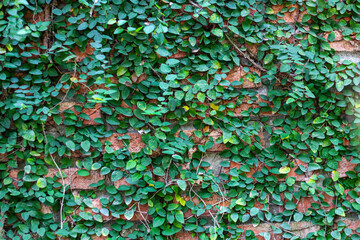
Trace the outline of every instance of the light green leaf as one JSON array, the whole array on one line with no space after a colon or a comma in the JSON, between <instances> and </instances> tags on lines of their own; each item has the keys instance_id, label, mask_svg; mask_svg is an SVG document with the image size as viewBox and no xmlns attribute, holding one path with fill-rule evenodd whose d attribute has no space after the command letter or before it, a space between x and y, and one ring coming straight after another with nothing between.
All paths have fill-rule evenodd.
<instances>
[{"instance_id":1,"label":"light green leaf","mask_svg":"<svg viewBox=\"0 0 360 240\"><path fill-rule=\"evenodd\" d=\"M40 188L45 188L47 186L47 182L45 178L39 178L37 181L37 186Z\"/></svg>"}]
</instances>

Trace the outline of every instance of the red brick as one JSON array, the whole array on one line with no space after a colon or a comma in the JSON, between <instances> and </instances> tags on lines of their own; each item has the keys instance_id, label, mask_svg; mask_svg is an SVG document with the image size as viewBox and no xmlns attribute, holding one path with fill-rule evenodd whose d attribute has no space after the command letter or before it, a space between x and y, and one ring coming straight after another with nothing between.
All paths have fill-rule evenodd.
<instances>
[{"instance_id":1,"label":"red brick","mask_svg":"<svg viewBox=\"0 0 360 240\"><path fill-rule=\"evenodd\" d=\"M360 51L360 41L354 40L355 41L351 41L341 40L342 41L332 42L329 43L331 48L332 48L336 51L344 51L349 52L356 51Z\"/></svg>"},{"instance_id":2,"label":"red brick","mask_svg":"<svg viewBox=\"0 0 360 240\"><path fill-rule=\"evenodd\" d=\"M346 146L350 146L350 140L343 138L343 145Z\"/></svg>"},{"instance_id":3,"label":"red brick","mask_svg":"<svg viewBox=\"0 0 360 240\"><path fill-rule=\"evenodd\" d=\"M208 205L210 205L213 207L209 210L206 210L204 214L200 215L203 217L209 217L213 215L223 207L227 207L230 205L231 201L231 200L227 199L229 200L224 199L219 195L218 194L214 194L212 197L203 199L204 202L203 202L197 197L190 198L189 196L183 196L183 198L187 203L187 201L191 201L193 202L195 206L197 206L201 203ZM191 211L190 209L189 211L188 211L184 213L184 217L187 218L194 215Z\"/></svg>"},{"instance_id":4,"label":"red brick","mask_svg":"<svg viewBox=\"0 0 360 240\"><path fill-rule=\"evenodd\" d=\"M30 11L26 11L26 14L25 12L24 18L25 22L26 22L30 23L35 24L38 22L44 22L45 20L45 12L43 11L37 14L34 14L34 13Z\"/></svg>"},{"instance_id":5,"label":"red brick","mask_svg":"<svg viewBox=\"0 0 360 240\"><path fill-rule=\"evenodd\" d=\"M146 145L146 144L142 142L141 135L142 134L136 133L116 134L117 133L113 134L109 137L101 141L108 141L112 143L111 147L116 151L124 147L123 140L119 140L118 137L121 136L127 135L130 136L128 149L130 153L131 152L135 152L136 153L141 151Z\"/></svg>"},{"instance_id":6,"label":"red brick","mask_svg":"<svg viewBox=\"0 0 360 240\"><path fill-rule=\"evenodd\" d=\"M79 176L76 172L80 169L78 168L72 168L68 169L62 169L62 172L66 174L67 176L68 177L64 177L64 182L67 186L71 184L71 188L74 189L94 189L88 185L91 185L89 184L96 183L100 180L106 179L105 178L105 177L101 175L99 171L90 171L90 175L85 177ZM13 179L15 181L14 183L17 187L16 181L20 181L17 176L20 170L14 169L13 169L9 171L9 177ZM58 170L54 168L50 168L48 174L44 175L44 177L46 177L53 178L58 173ZM60 177L57 181L58 182L62 184L62 181Z\"/></svg>"},{"instance_id":7,"label":"red brick","mask_svg":"<svg viewBox=\"0 0 360 240\"><path fill-rule=\"evenodd\" d=\"M135 83L139 83L147 79L148 77L148 75L144 73L139 76L137 76L134 72L131 77L132 82Z\"/></svg>"},{"instance_id":8,"label":"red brick","mask_svg":"<svg viewBox=\"0 0 360 240\"><path fill-rule=\"evenodd\" d=\"M107 240L108 238L108 236L102 236L92 235L91 238L93 240Z\"/></svg>"},{"instance_id":9,"label":"red brick","mask_svg":"<svg viewBox=\"0 0 360 240\"><path fill-rule=\"evenodd\" d=\"M339 176L340 178L347 177L346 172L349 171L354 171L354 170L357 165L358 164L353 163L352 164L350 159L350 161L346 160L347 159L343 157L342 159L343 160L338 163L338 167L337 171L339 172Z\"/></svg>"},{"instance_id":10,"label":"red brick","mask_svg":"<svg viewBox=\"0 0 360 240\"><path fill-rule=\"evenodd\" d=\"M6 162L9 160L7 158L8 154L6 153L4 154L0 154L0 162Z\"/></svg>"},{"instance_id":11,"label":"red brick","mask_svg":"<svg viewBox=\"0 0 360 240\"><path fill-rule=\"evenodd\" d=\"M178 52L170 56L169 58L180 59L185 58L188 54L186 52L178 51Z\"/></svg>"},{"instance_id":12,"label":"red brick","mask_svg":"<svg viewBox=\"0 0 360 240\"><path fill-rule=\"evenodd\" d=\"M251 230L254 232L256 239L263 240L265 240L265 238L261 236L260 237L260 233L271 233L271 239L277 240L281 240L283 236L279 235L273 235L272 230L272 228L270 224L264 223L265 224L260 224L256 226L250 224L246 225L241 225L237 227L240 228L244 230L244 231L239 239L245 238L245 233L247 230Z\"/></svg>"},{"instance_id":13,"label":"red brick","mask_svg":"<svg viewBox=\"0 0 360 240\"><path fill-rule=\"evenodd\" d=\"M47 206L47 205L41 203L41 206L40 211L44 214L54 213L53 212L52 208L51 206Z\"/></svg>"},{"instance_id":14,"label":"red brick","mask_svg":"<svg viewBox=\"0 0 360 240\"><path fill-rule=\"evenodd\" d=\"M338 41L343 40L343 36L341 32L339 31L334 31L335 35L335 39L332 41L336 41L334 42ZM331 32L328 32L324 34L324 38L327 40L329 35Z\"/></svg>"},{"instance_id":15,"label":"red brick","mask_svg":"<svg viewBox=\"0 0 360 240\"><path fill-rule=\"evenodd\" d=\"M257 100L253 101L253 103L249 104L248 101L250 101L250 98L246 96L243 100L242 98L242 104L241 104L234 109L232 110L234 114L237 117L241 117L242 115L240 114L244 111L247 111L250 107L254 109L256 108L260 108L259 116L271 116L275 114L271 111L266 112L261 109L264 108L259 106L260 101L262 103L269 103L268 101L264 100L260 97L260 94L256 94ZM253 114L254 113L250 114L253 115ZM271 105L270 106L271 108Z\"/></svg>"},{"instance_id":16,"label":"red brick","mask_svg":"<svg viewBox=\"0 0 360 240\"><path fill-rule=\"evenodd\" d=\"M232 83L235 81L241 81L241 78L243 78L243 82L242 85L236 86L233 87L238 88L254 88L259 87L261 86L260 82L259 84L256 84L252 81L245 77L248 74L253 75L251 74L255 71L260 77L260 71L253 69L255 68L250 68L250 71L247 73L244 71L242 67L236 67L232 69L227 73L226 72L227 76L225 79Z\"/></svg>"},{"instance_id":17,"label":"red brick","mask_svg":"<svg viewBox=\"0 0 360 240\"><path fill-rule=\"evenodd\" d=\"M185 231L181 231L175 234L175 239L184 240L199 240L199 239L196 235L196 234L191 232ZM194 234L194 238L193 236Z\"/></svg>"},{"instance_id":18,"label":"red brick","mask_svg":"<svg viewBox=\"0 0 360 240\"><path fill-rule=\"evenodd\" d=\"M320 226L318 225L314 225L313 223L309 222L291 222L290 224L291 230L294 234L300 236L301 238L305 238L307 235L308 234L313 232L316 233L320 228Z\"/></svg>"},{"instance_id":19,"label":"red brick","mask_svg":"<svg viewBox=\"0 0 360 240\"><path fill-rule=\"evenodd\" d=\"M354 231L358 230L356 229L360 227L360 220L356 219L339 219L337 222L340 220L344 222L347 228L349 228Z\"/></svg>"},{"instance_id":20,"label":"red brick","mask_svg":"<svg viewBox=\"0 0 360 240\"><path fill-rule=\"evenodd\" d=\"M273 227L279 228L281 229L280 225L282 224L278 223L274 223L270 224L266 223L265 223L260 224L255 226L250 224L246 225L241 225L237 227L240 228L244 230L244 233L240 236L244 237L245 235L245 231L247 230L251 230L254 232L256 239L263 240L265 239L259 234L262 233L267 232L271 233L271 239L280 240L284 239L282 236L282 234L278 234L274 235L273 232ZM295 235L302 237L300 238L305 238L307 234L312 232L316 232L321 228L317 225L315 225L310 222L291 222L290 224L291 230L294 234ZM243 238L238 238L241 239Z\"/></svg>"},{"instance_id":21,"label":"red brick","mask_svg":"<svg viewBox=\"0 0 360 240\"><path fill-rule=\"evenodd\" d=\"M149 206L148 205L144 205L137 203L135 203L136 207L136 211L134 215L130 220L133 221L137 221L141 220L142 221L147 220L152 220L152 217L146 212L149 210ZM126 220L127 220L124 215L121 215L120 218ZM129 203L129 209L132 205L133 207L134 202L133 201L130 205Z\"/></svg>"},{"instance_id":22,"label":"red brick","mask_svg":"<svg viewBox=\"0 0 360 240\"><path fill-rule=\"evenodd\" d=\"M81 169L78 168L72 168L68 169L63 169L62 172L64 172L67 176L67 177L63 179L66 185L70 185L71 183L71 188L74 189L94 189L88 185L91 185L89 184L96 183L101 180L105 179L105 176L100 175L100 171L90 171L90 175L85 177L77 175L77 171ZM49 177L53 178L58 172L58 170L53 168L51 168L50 170L49 168L49 173L44 177ZM62 183L62 181L60 177L57 181L57 182Z\"/></svg>"},{"instance_id":23,"label":"red brick","mask_svg":"<svg viewBox=\"0 0 360 240\"><path fill-rule=\"evenodd\" d=\"M77 216L80 212L87 212L93 215L98 214L92 210L95 208L96 208L100 210L103 208L100 199L91 199L92 204L92 208L88 207L83 210L78 209L74 211ZM101 212L97 213L101 215L103 220L106 221L112 219L112 217L110 211L109 212L109 216L104 216L106 215L101 214Z\"/></svg>"},{"instance_id":24,"label":"red brick","mask_svg":"<svg viewBox=\"0 0 360 240\"><path fill-rule=\"evenodd\" d=\"M115 181L114 180L114 185L117 189L121 186L125 185L126 186L130 186L130 185L127 181L126 183L126 179L124 176L122 179Z\"/></svg>"},{"instance_id":25,"label":"red brick","mask_svg":"<svg viewBox=\"0 0 360 240\"><path fill-rule=\"evenodd\" d=\"M292 5L285 7L288 9L287 12L285 12L283 17L280 17L278 16L276 21L271 21L274 23L276 23L281 19L288 23L294 23L297 19L299 8L300 7L296 4L290 4ZM282 5L275 5L271 8L273 9L275 14L277 14L286 6ZM291 12L288 11L288 10L293 7L295 7L295 10Z\"/></svg>"},{"instance_id":26,"label":"red brick","mask_svg":"<svg viewBox=\"0 0 360 240\"><path fill-rule=\"evenodd\" d=\"M90 41L86 46L84 52L80 51L80 49L76 45L74 49L72 49L73 54L77 55L76 56L76 62L82 62L85 58L94 53L95 49L91 47ZM74 61L74 59L69 60L72 61Z\"/></svg>"},{"instance_id":27,"label":"red brick","mask_svg":"<svg viewBox=\"0 0 360 240\"><path fill-rule=\"evenodd\" d=\"M258 52L259 45L255 44L245 43L245 47L247 50L248 51L253 55L256 56Z\"/></svg>"},{"instance_id":28,"label":"red brick","mask_svg":"<svg viewBox=\"0 0 360 240\"><path fill-rule=\"evenodd\" d=\"M328 210L330 209L335 207L333 206L335 206L333 202L334 199L335 198L330 196L325 193L321 194L325 197L324 200L324 202L326 202L331 206L327 207L322 207L320 201L314 201L313 197L305 197L301 198L297 206L297 210L302 213L306 213L308 210L308 209L312 208L311 204L314 203L320 204L319 205L321 210L322 209ZM298 200L294 200L295 203Z\"/></svg>"},{"instance_id":29,"label":"red brick","mask_svg":"<svg viewBox=\"0 0 360 240\"><path fill-rule=\"evenodd\" d=\"M100 104L95 104L94 108L83 108L81 112L87 114L90 118L90 120L83 120L83 125L98 125L100 124L94 121L97 118L101 118L101 111L100 109L102 105ZM77 116L79 116L80 112L77 112L74 107L77 105L81 106L82 105L75 102L64 102L60 104L59 111L63 119L64 119L64 113L62 113L66 110L70 110Z\"/></svg>"},{"instance_id":30,"label":"red brick","mask_svg":"<svg viewBox=\"0 0 360 240\"><path fill-rule=\"evenodd\" d=\"M304 166L306 168L308 167L308 163L305 163L297 159L295 161L295 167L290 169L290 171L285 178L279 178L279 181L285 181L286 178L291 177L295 177L296 179L296 181L307 181L308 179L309 178L305 174L300 174L295 173L295 171L298 167L300 165ZM313 173L309 173L310 176Z\"/></svg>"},{"instance_id":31,"label":"red brick","mask_svg":"<svg viewBox=\"0 0 360 240\"><path fill-rule=\"evenodd\" d=\"M181 130L184 134L193 139L194 143L197 145L203 145L208 141L210 140L210 136L211 138L212 136L214 143L214 146L208 150L209 151L213 152L217 152L225 150L226 148L225 144L219 143L221 144L215 143L215 142L218 138L222 136L220 129L215 129L217 130L211 130L211 132L207 135L209 136L204 136L201 138L196 137L194 134L195 130ZM180 130L175 134L176 137L180 137Z\"/></svg>"}]
</instances>

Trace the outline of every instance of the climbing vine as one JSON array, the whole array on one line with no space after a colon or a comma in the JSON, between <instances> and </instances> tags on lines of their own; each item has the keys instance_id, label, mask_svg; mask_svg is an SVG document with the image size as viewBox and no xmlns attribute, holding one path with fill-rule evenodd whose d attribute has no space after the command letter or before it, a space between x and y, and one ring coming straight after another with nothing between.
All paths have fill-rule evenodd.
<instances>
[{"instance_id":1,"label":"climbing vine","mask_svg":"<svg viewBox=\"0 0 360 240\"><path fill-rule=\"evenodd\" d=\"M360 37L360 2L353 0L284 1L280 0L192 0L128 0L3 0L0 4L0 210L0 227L3 239L166 239L186 239L189 235L196 239L303 239L360 239L352 223L358 219L360 209L358 163L360 100L360 65L337 54L335 47L351 45L356 52Z\"/></svg>"}]
</instances>

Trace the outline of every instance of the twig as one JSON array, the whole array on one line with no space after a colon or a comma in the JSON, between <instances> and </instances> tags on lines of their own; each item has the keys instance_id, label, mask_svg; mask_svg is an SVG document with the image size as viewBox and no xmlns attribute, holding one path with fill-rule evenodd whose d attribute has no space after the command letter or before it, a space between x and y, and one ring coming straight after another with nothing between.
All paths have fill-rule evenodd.
<instances>
[{"instance_id":1,"label":"twig","mask_svg":"<svg viewBox=\"0 0 360 240\"><path fill-rule=\"evenodd\" d=\"M91 18L96 4L98 1L99 0L94 0L94 2L90 12L90 16Z\"/></svg>"},{"instance_id":2,"label":"twig","mask_svg":"<svg viewBox=\"0 0 360 240\"><path fill-rule=\"evenodd\" d=\"M257 63L246 53L241 50L233 41L226 33L225 36L226 38L237 51L245 58L251 62L251 63L262 71L265 72L267 72L267 70L262 67L262 66Z\"/></svg>"},{"instance_id":3,"label":"twig","mask_svg":"<svg viewBox=\"0 0 360 240\"><path fill-rule=\"evenodd\" d=\"M60 168L54 158L50 152L49 154L60 175L62 181L63 193L63 194L60 205L60 229L63 229L63 208L65 196L65 191L66 191L64 178L63 177L62 172ZM45 130L44 124L42 122L42 126L44 138L46 144L48 144L48 143Z\"/></svg>"}]
</instances>

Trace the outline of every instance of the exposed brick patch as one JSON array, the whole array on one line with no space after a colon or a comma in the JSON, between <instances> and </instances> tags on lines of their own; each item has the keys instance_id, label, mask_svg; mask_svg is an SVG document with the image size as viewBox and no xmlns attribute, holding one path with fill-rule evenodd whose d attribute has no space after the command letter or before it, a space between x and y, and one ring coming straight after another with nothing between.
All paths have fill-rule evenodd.
<instances>
[{"instance_id":1,"label":"exposed brick patch","mask_svg":"<svg viewBox=\"0 0 360 240\"><path fill-rule=\"evenodd\" d=\"M101 201L97 198L98 199L91 199L92 205L91 209L90 207L84 208L84 210L77 209L75 212L75 215L78 215L79 213L84 211L90 213L94 216L96 214L100 214L102 217L104 221L106 221L112 219L111 215L107 216L98 211L98 213L93 211L94 208L96 208L100 210L103 209Z\"/></svg>"},{"instance_id":2,"label":"exposed brick patch","mask_svg":"<svg viewBox=\"0 0 360 240\"><path fill-rule=\"evenodd\" d=\"M309 210L307 209L314 208L310 205L313 203L317 203L321 206L320 201L316 201L312 198L314 197L304 197L302 198L301 198L297 206L297 210L302 213L305 213ZM320 206L320 208L322 208L326 210L328 210L335 207L333 206L335 206L333 202L334 199L335 198L330 196L325 193L321 194L324 195L324 202L326 202L331 206L327 207L324 207ZM293 200L296 201L298 200Z\"/></svg>"},{"instance_id":3,"label":"exposed brick patch","mask_svg":"<svg viewBox=\"0 0 360 240\"><path fill-rule=\"evenodd\" d=\"M188 201L192 201L196 207L197 206L201 203L212 206L212 208L208 210L204 211L206 212L201 215L203 217L210 217L215 214L223 207L227 207L230 205L231 201L232 200L221 197L221 195L215 194L212 197L203 199L204 203L197 197L196 196L191 198L188 196L183 196L183 198L186 202ZM188 211L184 213L184 217L186 218L190 217L194 215L191 211L190 208Z\"/></svg>"},{"instance_id":4,"label":"exposed brick patch","mask_svg":"<svg viewBox=\"0 0 360 240\"><path fill-rule=\"evenodd\" d=\"M36 24L38 22L44 22L45 20L45 12L43 11L37 14L32 13L34 12L26 11L25 15L24 16L24 20L29 23Z\"/></svg>"},{"instance_id":5,"label":"exposed brick patch","mask_svg":"<svg viewBox=\"0 0 360 240\"><path fill-rule=\"evenodd\" d=\"M245 236L245 231L249 230L253 231L257 239L262 240L266 239L261 236L260 237L260 233L271 233L271 239L280 240L284 239L281 234L273 234L273 228L280 228L281 223L273 223L271 224L266 223L255 226L250 224L246 225L241 225L237 227L240 228L244 230L243 237ZM314 225L310 222L292 222L291 224L290 222L291 232L292 232L296 235L302 238L305 238L308 233L315 232L319 230L321 226Z\"/></svg>"},{"instance_id":6,"label":"exposed brick patch","mask_svg":"<svg viewBox=\"0 0 360 240\"><path fill-rule=\"evenodd\" d=\"M193 140L195 144L199 145L203 145L210 140L211 136L213 139L214 143L213 147L208 150L209 151L213 152L217 152L225 150L226 148L225 144L219 143L215 143L215 142L218 138L222 136L222 134L220 130L218 129L214 130L211 130L209 134L208 132L208 136L204 136L201 138L196 137L194 133L196 131L194 130L182 130L188 137L192 137ZM180 131L178 131L175 135L176 137L180 137Z\"/></svg>"},{"instance_id":7,"label":"exposed brick patch","mask_svg":"<svg viewBox=\"0 0 360 240\"><path fill-rule=\"evenodd\" d=\"M144 73L139 76L137 76L134 72L131 77L132 82L135 83L139 83L147 79L148 77L148 75Z\"/></svg>"},{"instance_id":8,"label":"exposed brick patch","mask_svg":"<svg viewBox=\"0 0 360 240\"><path fill-rule=\"evenodd\" d=\"M242 104L241 104L234 109L233 108L233 112L236 117L240 117L242 116L242 112L245 111L249 110L249 108L256 109L254 108L259 108L260 110L259 115L262 116L271 116L275 114L271 110L269 111L264 111L263 108L265 107L262 107L258 104L261 103L267 103L268 105L271 104L267 101L262 99L260 94L256 94L257 100L253 100L252 104L248 103L251 99L247 96L245 96L242 100ZM250 114L253 115L253 114L254 113Z\"/></svg>"},{"instance_id":9,"label":"exposed brick patch","mask_svg":"<svg viewBox=\"0 0 360 240\"><path fill-rule=\"evenodd\" d=\"M129 186L131 185L127 182L125 177L122 178L122 179L114 181L114 185L117 189L121 186L126 185L124 186Z\"/></svg>"},{"instance_id":10,"label":"exposed brick patch","mask_svg":"<svg viewBox=\"0 0 360 240\"><path fill-rule=\"evenodd\" d=\"M241 81L241 78L243 78L243 82L242 84L238 86L233 86L236 88L254 88L259 87L261 86L260 82L259 84L255 84L252 80L251 82L247 77L246 79L246 75L253 75L251 74L255 71L260 77L260 73L261 74L259 70L255 70L254 68L250 68L250 71L247 73L244 71L242 67L236 67L232 69L227 73L227 77L225 79L232 83L236 81Z\"/></svg>"},{"instance_id":11,"label":"exposed brick patch","mask_svg":"<svg viewBox=\"0 0 360 240\"><path fill-rule=\"evenodd\" d=\"M295 165L296 165L293 169L292 167L289 173L288 172L286 178L278 179L280 180L278 181L283 181L287 178L290 177L295 177L296 179L296 181L307 181L308 179L308 177L304 174L306 173L300 174L295 173L295 171L298 167L300 165L304 166L306 168L308 167L308 163L303 162L297 159L295 161ZM310 176L313 173L309 173Z\"/></svg>"},{"instance_id":12,"label":"exposed brick patch","mask_svg":"<svg viewBox=\"0 0 360 240\"><path fill-rule=\"evenodd\" d=\"M90 42L86 45L84 52L81 51L78 46L75 46L73 50L72 48L72 52L76 55L76 62L81 62L88 56L93 54L95 50L91 45ZM72 61L74 61L74 59L69 60Z\"/></svg>"},{"instance_id":13,"label":"exposed brick patch","mask_svg":"<svg viewBox=\"0 0 360 240\"><path fill-rule=\"evenodd\" d=\"M90 171L90 175L85 177L77 175L77 171L81 169L77 168L71 168L69 169L65 169L61 170L68 176L64 179L65 184L67 185L71 185L72 190L73 189L94 189L88 185L91 185L89 184L96 183L101 180L105 179L105 176L100 175L100 171ZM50 170L49 168L49 173L44 177L49 177L53 178L58 172L58 170L56 169L51 168ZM57 181L57 182L62 183L62 181L60 177Z\"/></svg>"},{"instance_id":14,"label":"exposed brick patch","mask_svg":"<svg viewBox=\"0 0 360 240\"><path fill-rule=\"evenodd\" d=\"M209 134L208 135L201 138L199 138L194 134L195 130L179 130L175 135L176 137L180 137L180 131L184 132L188 137L192 137L194 144L199 145L203 145L208 141L210 141L211 136L213 139L214 144L212 148L208 149L208 151L213 152L220 152L224 150L228 149L225 144L221 143L216 143L216 140L221 137L223 135L221 130L219 129L213 129L209 131L211 132L205 132ZM264 147L265 145L265 141L262 129L261 130L258 135L260 138L260 142ZM255 142L255 136L250 137L252 138L252 142ZM244 142L245 141L240 140L245 144L248 144ZM204 131L203 134L204 136Z\"/></svg>"},{"instance_id":15,"label":"exposed brick patch","mask_svg":"<svg viewBox=\"0 0 360 240\"><path fill-rule=\"evenodd\" d=\"M133 202L128 206L133 206L134 203L135 203L136 207L136 212L135 212L133 217L129 220L133 221L137 221L142 220L140 221L148 220L146 221L152 220L152 217L146 212L149 210L149 206L147 205L143 205L141 204ZM120 218L126 220L127 220L124 215L121 215Z\"/></svg>"},{"instance_id":16,"label":"exposed brick patch","mask_svg":"<svg viewBox=\"0 0 360 240\"><path fill-rule=\"evenodd\" d=\"M100 104L95 104L94 108L84 108L82 109L82 113L84 113L88 115L90 119L91 120L84 120L83 123L85 125L99 125L99 123L95 122L96 117L97 118L101 118L101 111L100 109L102 105ZM64 119L64 113L62 113L66 110L70 110L77 116L79 116L81 112L77 112L75 109L76 104L77 105L81 106L81 105L75 102L62 102L64 103L60 103L59 111L62 118Z\"/></svg>"},{"instance_id":17,"label":"exposed brick patch","mask_svg":"<svg viewBox=\"0 0 360 240\"><path fill-rule=\"evenodd\" d=\"M276 21L272 21L273 23L277 23L279 19L283 20L288 23L293 23L298 20L297 19L299 10L299 6L297 4L293 4L287 7L286 7L283 5L274 5L272 8L275 14L278 14L283 8L287 8L288 9L286 12L282 13L285 15L282 17L280 17L278 16ZM291 12L288 11L291 8L295 7L294 8L296 9Z\"/></svg>"},{"instance_id":18,"label":"exposed brick patch","mask_svg":"<svg viewBox=\"0 0 360 240\"><path fill-rule=\"evenodd\" d=\"M175 239L184 240L199 240L199 239L196 234L191 232L185 231L181 231L175 234Z\"/></svg>"},{"instance_id":19,"label":"exposed brick patch","mask_svg":"<svg viewBox=\"0 0 360 240\"><path fill-rule=\"evenodd\" d=\"M53 211L51 206L44 205L46 204L41 204L41 206L40 211L45 214L52 214L53 212Z\"/></svg>"},{"instance_id":20,"label":"exposed brick patch","mask_svg":"<svg viewBox=\"0 0 360 240\"><path fill-rule=\"evenodd\" d=\"M341 32L339 31L334 31L335 37L334 41L333 39L334 42L343 40L343 36ZM331 32L328 32L324 34L324 38L327 40L329 35Z\"/></svg>"},{"instance_id":21,"label":"exposed brick patch","mask_svg":"<svg viewBox=\"0 0 360 240\"><path fill-rule=\"evenodd\" d=\"M119 140L118 137L121 136L127 135L130 136L128 149L130 153L131 152L140 152L142 148L143 148L147 145L142 141L141 136L141 134L137 133L127 133L125 134L113 134L109 137L103 140L102 140L104 145L104 141L108 141L112 143L111 147L115 150L118 150L124 147L125 146L123 140Z\"/></svg>"},{"instance_id":22,"label":"exposed brick patch","mask_svg":"<svg viewBox=\"0 0 360 240\"><path fill-rule=\"evenodd\" d=\"M338 163L338 167L337 171L339 172L339 176L340 178L347 177L346 172L349 171L354 171L354 170L357 165L358 164L352 163L350 162L352 161L345 160L347 159L343 157L342 159L343 160Z\"/></svg>"},{"instance_id":23,"label":"exposed brick patch","mask_svg":"<svg viewBox=\"0 0 360 240\"><path fill-rule=\"evenodd\" d=\"M72 168L68 169L64 169L61 171L67 175L67 177L64 177L64 182L67 186L71 184L72 189L92 189L89 185L93 183L97 183L100 180L104 179L104 175L102 177L98 171L90 171L90 175L85 177L80 176L77 174L78 168ZM9 171L9 177L13 179L15 182L14 181L14 185L18 186L16 182L21 180L18 177L18 173L21 171L17 169L13 169ZM44 177L48 177L52 178L58 173L58 169L50 168L48 174L44 175ZM62 183L62 181L60 177L57 181L57 182Z\"/></svg>"},{"instance_id":24,"label":"exposed brick patch","mask_svg":"<svg viewBox=\"0 0 360 240\"><path fill-rule=\"evenodd\" d=\"M355 41L351 41L341 40L342 41L332 42L329 43L331 48L332 48L336 51L342 51L349 52L356 51L360 51L360 41L354 40Z\"/></svg>"},{"instance_id":25,"label":"exposed brick patch","mask_svg":"<svg viewBox=\"0 0 360 240\"><path fill-rule=\"evenodd\" d=\"M0 162L7 162L8 160L6 152L5 154L0 154Z\"/></svg>"},{"instance_id":26,"label":"exposed brick patch","mask_svg":"<svg viewBox=\"0 0 360 240\"><path fill-rule=\"evenodd\" d=\"M347 228L349 228L354 231L356 231L360 226L360 220L358 219L339 219L344 222Z\"/></svg>"},{"instance_id":27,"label":"exposed brick patch","mask_svg":"<svg viewBox=\"0 0 360 240\"><path fill-rule=\"evenodd\" d=\"M178 51L178 52L170 56L169 58L180 59L185 58L188 54L185 52Z\"/></svg>"}]
</instances>

